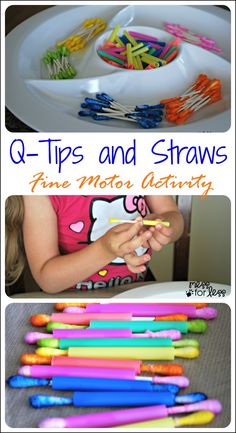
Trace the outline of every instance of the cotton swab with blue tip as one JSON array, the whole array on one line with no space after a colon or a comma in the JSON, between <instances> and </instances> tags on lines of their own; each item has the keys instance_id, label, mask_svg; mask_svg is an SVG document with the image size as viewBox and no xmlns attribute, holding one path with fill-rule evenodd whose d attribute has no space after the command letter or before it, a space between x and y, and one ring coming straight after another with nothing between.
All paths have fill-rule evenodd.
<instances>
[{"instance_id":1,"label":"cotton swab with blue tip","mask_svg":"<svg viewBox=\"0 0 236 433\"><path fill-rule=\"evenodd\" d=\"M189 384L189 379L183 376L165 378L167 383L158 383L159 379L158 377L144 377L129 379L122 379L121 377L117 378L97 376L69 376L64 374L47 377L48 375L32 377L25 376L19 374L8 378L7 383L11 388L16 389L35 387L43 387L48 386L52 388L52 390L77 391L120 391L151 392L156 391L160 392L167 391L178 395L180 388L186 388Z\"/></svg>"},{"instance_id":2,"label":"cotton swab with blue tip","mask_svg":"<svg viewBox=\"0 0 236 433\"><path fill-rule=\"evenodd\" d=\"M123 120L136 123L143 128L147 129L152 128L158 127L162 120L164 104L148 105L149 104L141 105L134 105L126 106L119 103L106 93L96 93L96 99L90 98L85 98L84 102L81 104L81 108L85 109L78 112L79 117L91 117L96 121L114 119Z\"/></svg>"},{"instance_id":3,"label":"cotton swab with blue tip","mask_svg":"<svg viewBox=\"0 0 236 433\"><path fill-rule=\"evenodd\" d=\"M129 391L125 392L108 391L96 392L83 391L83 392L74 392L72 398L68 398L48 395L39 395L37 394L30 397L30 403L34 408L38 408L61 405L59 406L71 405L79 407L103 407L110 406L115 407L128 406L132 407L139 406L159 405L174 406L175 404L198 402L208 399L206 395L202 393L195 393L183 395L182 396L166 391L161 391L145 392L140 391L136 392Z\"/></svg>"}]
</instances>

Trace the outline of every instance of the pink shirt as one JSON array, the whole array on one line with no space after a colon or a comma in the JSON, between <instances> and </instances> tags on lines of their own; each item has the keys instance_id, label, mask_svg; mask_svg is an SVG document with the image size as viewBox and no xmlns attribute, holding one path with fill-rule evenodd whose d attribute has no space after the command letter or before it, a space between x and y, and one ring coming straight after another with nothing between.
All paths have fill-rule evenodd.
<instances>
[{"instance_id":1,"label":"pink shirt","mask_svg":"<svg viewBox=\"0 0 236 433\"><path fill-rule=\"evenodd\" d=\"M57 216L59 247L62 253L69 253L81 250L105 234L114 224L109 223L109 218L129 219L132 220L140 215L143 217L149 212L143 196L85 196L49 196L50 199ZM76 284L75 288L82 290L94 289L110 287L127 284L137 281L143 281L145 277L145 273L135 274L129 271L123 259L118 257L106 266L105 266L89 278ZM147 248L140 248L136 251L139 256L146 252Z\"/></svg>"}]
</instances>

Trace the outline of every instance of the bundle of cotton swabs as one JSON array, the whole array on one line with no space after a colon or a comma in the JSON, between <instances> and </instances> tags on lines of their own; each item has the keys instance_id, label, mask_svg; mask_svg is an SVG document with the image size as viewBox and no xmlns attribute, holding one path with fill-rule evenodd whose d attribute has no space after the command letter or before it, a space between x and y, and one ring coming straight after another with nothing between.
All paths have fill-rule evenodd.
<instances>
[{"instance_id":1,"label":"bundle of cotton swabs","mask_svg":"<svg viewBox=\"0 0 236 433\"><path fill-rule=\"evenodd\" d=\"M74 68L69 61L69 57L70 53L66 47L61 47L56 50L47 51L43 58L43 61L47 68L48 78L51 79L70 79L75 77L76 73Z\"/></svg>"},{"instance_id":2,"label":"bundle of cotton swabs","mask_svg":"<svg viewBox=\"0 0 236 433\"><path fill-rule=\"evenodd\" d=\"M78 112L78 115L82 117L90 117L94 120L99 121L114 119L126 121L135 123L142 127L147 129L151 128L155 128L159 126L160 122L162 121L164 104L148 105L149 104L141 105L123 105L114 100L112 97L105 93L96 93L96 99L86 97L81 105L81 108L85 109Z\"/></svg>"},{"instance_id":3,"label":"bundle of cotton swabs","mask_svg":"<svg viewBox=\"0 0 236 433\"><path fill-rule=\"evenodd\" d=\"M166 119L167 121L176 123L177 125L185 123L192 115L194 113L205 106L214 103L218 101L222 98L221 89L221 81L218 79L211 79L205 74L200 74L195 82L185 91L183 95L172 98L164 99L159 102L165 104L166 114Z\"/></svg>"}]
</instances>

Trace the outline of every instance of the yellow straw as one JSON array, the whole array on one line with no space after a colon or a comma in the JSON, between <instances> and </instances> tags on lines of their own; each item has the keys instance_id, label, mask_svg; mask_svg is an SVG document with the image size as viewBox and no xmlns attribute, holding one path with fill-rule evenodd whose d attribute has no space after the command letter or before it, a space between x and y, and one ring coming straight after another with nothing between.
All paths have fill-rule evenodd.
<instances>
[{"instance_id":1,"label":"yellow straw","mask_svg":"<svg viewBox=\"0 0 236 433\"><path fill-rule=\"evenodd\" d=\"M166 227L170 227L170 223L168 221L158 220L160 219L154 220L148 220L142 219L143 225L151 226L162 225ZM109 218L108 222L109 221L111 223L135 223L139 221L133 220L126 220L114 218Z\"/></svg>"}]
</instances>

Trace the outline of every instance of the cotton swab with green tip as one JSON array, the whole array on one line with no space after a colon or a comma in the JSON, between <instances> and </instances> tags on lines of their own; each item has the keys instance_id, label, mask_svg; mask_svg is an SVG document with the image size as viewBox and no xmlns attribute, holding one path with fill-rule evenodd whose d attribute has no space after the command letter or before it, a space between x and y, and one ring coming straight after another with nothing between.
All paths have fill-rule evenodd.
<instances>
[{"instance_id":1,"label":"cotton swab with green tip","mask_svg":"<svg viewBox=\"0 0 236 433\"><path fill-rule=\"evenodd\" d=\"M142 338L79 338L42 338L37 341L37 345L40 347L48 347L65 350L71 347L173 347L177 348L186 347L199 347L199 341L192 339L186 339L175 341L169 338L150 339Z\"/></svg>"},{"instance_id":2,"label":"cotton swab with green tip","mask_svg":"<svg viewBox=\"0 0 236 433\"><path fill-rule=\"evenodd\" d=\"M155 321L109 321L105 321L91 320L89 327L95 329L129 329L135 333L140 333L148 331L174 330L172 329L178 330L182 333L186 333L190 332L197 333L205 333L207 329L207 322L202 319L195 319L197 320L185 321L165 321L161 322Z\"/></svg>"},{"instance_id":3,"label":"cotton swab with green tip","mask_svg":"<svg viewBox=\"0 0 236 433\"><path fill-rule=\"evenodd\" d=\"M96 351L93 347L70 347L68 350L68 356L75 357L107 358L125 359L148 360L173 360L177 357L190 359L197 358L200 354L198 347L186 347L182 348L164 347L100 347L96 347ZM61 350L62 353L66 351ZM60 350L58 349L51 349L54 350ZM36 351L38 354L38 349Z\"/></svg>"},{"instance_id":4,"label":"cotton swab with green tip","mask_svg":"<svg viewBox=\"0 0 236 433\"><path fill-rule=\"evenodd\" d=\"M147 220L143 219L142 221L143 225L150 226L162 225L166 227L170 227L170 223L168 221L158 220L160 219L154 220ZM133 220L127 220L115 218L109 218L108 222L109 221L111 223L134 223L139 222L141 221Z\"/></svg>"},{"instance_id":5,"label":"cotton swab with green tip","mask_svg":"<svg viewBox=\"0 0 236 433\"><path fill-rule=\"evenodd\" d=\"M147 421L140 423L136 423L125 425L119 426L118 428L146 428L171 428L187 426L204 425L210 423L215 417L214 413L209 411L199 411L187 416L181 417L169 417L155 420Z\"/></svg>"},{"instance_id":6,"label":"cotton swab with green tip","mask_svg":"<svg viewBox=\"0 0 236 433\"><path fill-rule=\"evenodd\" d=\"M70 53L68 49L64 46L60 46L57 50L51 51L48 50L46 54L45 54L43 58L43 62L46 66L48 71L48 75L50 79L71 79L75 77L76 73L75 69L71 65L68 60Z\"/></svg>"},{"instance_id":7,"label":"cotton swab with green tip","mask_svg":"<svg viewBox=\"0 0 236 433\"><path fill-rule=\"evenodd\" d=\"M66 324L59 322L49 322L46 327L47 332L50 332L54 330L55 329L84 329L88 327L85 325L72 325Z\"/></svg>"}]
</instances>

